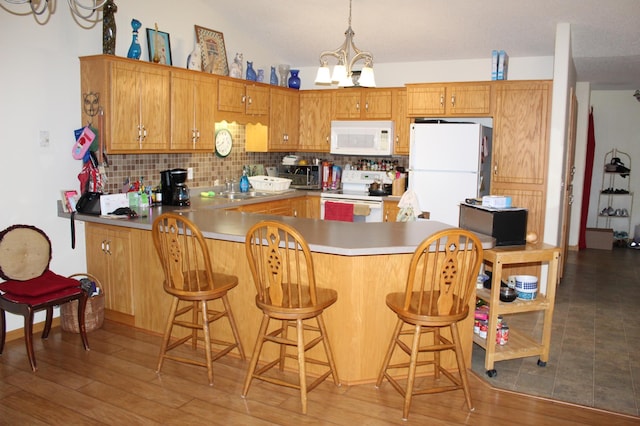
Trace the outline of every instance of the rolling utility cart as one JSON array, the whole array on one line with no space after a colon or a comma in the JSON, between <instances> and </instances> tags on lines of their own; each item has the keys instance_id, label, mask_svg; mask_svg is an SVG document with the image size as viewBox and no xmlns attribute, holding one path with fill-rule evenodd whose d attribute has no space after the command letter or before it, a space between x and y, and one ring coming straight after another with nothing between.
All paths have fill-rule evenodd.
<instances>
[{"instance_id":1,"label":"rolling utility cart","mask_svg":"<svg viewBox=\"0 0 640 426\"><path fill-rule=\"evenodd\" d=\"M485 349L485 368L488 376L493 377L498 374L493 365L497 361L534 356L539 355L538 366L546 366L549 356L552 323L560 253L560 248L545 244L528 244L524 246L495 247L484 251L484 261L486 265L492 267L492 284L491 289L477 289L476 297L489 304L489 310L486 339L474 334L473 342ZM517 299L512 302L500 302L500 285L503 280L502 273L504 265L533 263L548 264L547 284L545 291L541 292L542 287L539 281L537 297L533 300L523 300ZM508 343L504 345L496 343L498 316L535 311L544 311L544 318L542 335L540 340L514 329L510 327Z\"/></svg>"}]
</instances>

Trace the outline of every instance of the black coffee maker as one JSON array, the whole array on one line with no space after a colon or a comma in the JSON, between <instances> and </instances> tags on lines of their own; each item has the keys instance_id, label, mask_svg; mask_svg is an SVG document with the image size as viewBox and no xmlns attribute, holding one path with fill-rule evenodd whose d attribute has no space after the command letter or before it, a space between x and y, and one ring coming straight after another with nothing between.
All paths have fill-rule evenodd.
<instances>
[{"instance_id":1,"label":"black coffee maker","mask_svg":"<svg viewBox=\"0 0 640 426\"><path fill-rule=\"evenodd\" d=\"M162 205L183 206L190 206L189 190L185 182L187 179L187 169L172 169L160 172L161 179L162 199Z\"/></svg>"}]
</instances>

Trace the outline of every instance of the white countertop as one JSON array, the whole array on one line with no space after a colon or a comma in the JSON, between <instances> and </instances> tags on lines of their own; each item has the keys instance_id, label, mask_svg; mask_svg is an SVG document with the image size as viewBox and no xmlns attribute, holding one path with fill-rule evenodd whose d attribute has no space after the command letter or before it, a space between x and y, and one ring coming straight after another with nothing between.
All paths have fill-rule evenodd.
<instances>
[{"instance_id":1,"label":"white countertop","mask_svg":"<svg viewBox=\"0 0 640 426\"><path fill-rule=\"evenodd\" d=\"M182 213L199 227L206 238L244 243L246 233L253 224L265 219L276 219L295 227L306 239L312 252L351 256L413 253L416 247L427 237L435 232L452 226L441 222L425 220L411 222L358 223L322 220L230 211L224 209L248 203L263 202L321 193L316 192L294 191L282 194L241 201L231 201L227 199L195 197L191 198L191 207L159 206L141 210L141 217L133 219L112 219L88 215L76 214L76 220L147 230L151 230L151 226L156 216L168 211ZM489 236L478 234L485 249L493 247L494 239ZM70 218L69 214L62 212L59 202L58 213L59 217Z\"/></svg>"}]
</instances>

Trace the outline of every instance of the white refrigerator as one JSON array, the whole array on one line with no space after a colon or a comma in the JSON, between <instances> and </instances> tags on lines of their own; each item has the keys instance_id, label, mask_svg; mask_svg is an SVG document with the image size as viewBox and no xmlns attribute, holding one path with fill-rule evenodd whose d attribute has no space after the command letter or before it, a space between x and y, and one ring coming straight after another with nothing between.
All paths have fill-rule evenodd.
<instances>
[{"instance_id":1,"label":"white refrigerator","mask_svg":"<svg viewBox=\"0 0 640 426\"><path fill-rule=\"evenodd\" d=\"M430 213L430 219L446 223L453 226L459 226L459 205L468 198L474 198L489 194L491 170L491 143L492 129L477 123L435 122L433 123L416 123L411 125L409 167L409 189L414 191L422 211Z\"/></svg>"}]
</instances>

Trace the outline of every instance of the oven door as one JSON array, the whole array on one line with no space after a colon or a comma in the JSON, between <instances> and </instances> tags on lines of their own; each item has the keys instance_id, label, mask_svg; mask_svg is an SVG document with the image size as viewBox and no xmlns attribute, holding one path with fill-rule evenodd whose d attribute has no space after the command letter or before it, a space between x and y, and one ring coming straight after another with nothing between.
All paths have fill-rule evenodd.
<instances>
[{"instance_id":1,"label":"oven door","mask_svg":"<svg viewBox=\"0 0 640 426\"><path fill-rule=\"evenodd\" d=\"M353 205L353 222L383 222L383 202L381 201L364 200L356 199L335 198L323 196L320 203L321 211L321 219L325 221L326 207L327 202L343 204L349 204Z\"/></svg>"}]
</instances>

